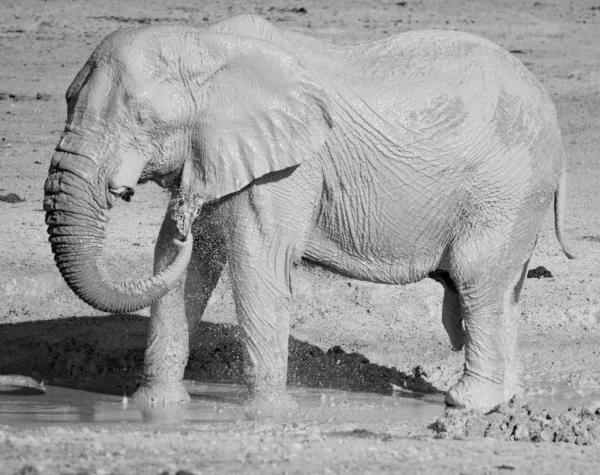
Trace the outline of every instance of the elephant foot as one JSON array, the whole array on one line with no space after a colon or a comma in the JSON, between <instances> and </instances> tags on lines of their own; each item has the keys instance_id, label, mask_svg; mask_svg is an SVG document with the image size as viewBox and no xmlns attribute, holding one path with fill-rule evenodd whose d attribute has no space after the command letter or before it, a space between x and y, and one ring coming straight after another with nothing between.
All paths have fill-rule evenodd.
<instances>
[{"instance_id":1,"label":"elephant foot","mask_svg":"<svg viewBox=\"0 0 600 475\"><path fill-rule=\"evenodd\" d=\"M244 405L244 413L249 420L258 420L281 416L284 416L298 409L298 403L288 394L284 392L276 395L268 394L270 395L250 393Z\"/></svg>"},{"instance_id":2,"label":"elephant foot","mask_svg":"<svg viewBox=\"0 0 600 475\"><path fill-rule=\"evenodd\" d=\"M181 381L166 381L150 383L146 382L137 389L132 398L136 404L146 407L160 405L181 404L188 403L191 399L187 391Z\"/></svg>"},{"instance_id":3,"label":"elephant foot","mask_svg":"<svg viewBox=\"0 0 600 475\"><path fill-rule=\"evenodd\" d=\"M244 405L244 411L246 415L250 419L279 416L289 413L297 409L298 405L294 399L288 394L286 385L287 373L287 364L283 364L268 371L263 371L247 374L246 379L248 391Z\"/></svg>"},{"instance_id":4,"label":"elephant foot","mask_svg":"<svg viewBox=\"0 0 600 475\"><path fill-rule=\"evenodd\" d=\"M515 381L508 381L504 384L495 383L487 379L471 374L464 374L461 378L454 386L450 388L446 394L445 401L447 405L485 412L489 411L499 404L506 402L515 395L523 396L523 386Z\"/></svg>"}]
</instances>

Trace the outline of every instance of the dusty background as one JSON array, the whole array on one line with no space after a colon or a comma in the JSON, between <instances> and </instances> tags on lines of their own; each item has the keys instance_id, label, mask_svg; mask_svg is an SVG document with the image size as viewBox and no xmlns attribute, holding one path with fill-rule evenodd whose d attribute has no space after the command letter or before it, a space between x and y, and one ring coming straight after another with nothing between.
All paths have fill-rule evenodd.
<instances>
[{"instance_id":1,"label":"dusty background","mask_svg":"<svg viewBox=\"0 0 600 475\"><path fill-rule=\"evenodd\" d=\"M527 280L522 297L520 345L525 363L529 396L567 395L576 403L600 390L600 241L598 129L600 119L600 0L498 0L346 1L342 0L202 1L0 0L0 195L17 194L25 202L0 202L0 374L27 373L54 384L118 393L130 386L141 364L147 321L142 311L139 316L103 315L77 300L61 281L47 242L42 207L43 185L53 148L60 135L66 114L64 91L102 37L120 27L152 23L200 25L238 12L260 14L277 25L343 45L364 42L408 30L430 28L459 29L485 36L516 54L543 83L555 101L569 162L567 235L579 260L567 262L556 241L549 213L530 267L545 266L554 277ZM181 425L174 427L115 426L89 430L77 426L31 430L0 426L0 473L174 473L179 469L196 473L233 472L279 473L283 472L360 473L372 472L485 473L595 473L600 457L600 449L566 444L504 442L475 438L460 440L436 438L429 421L394 424L366 421L360 424L325 423L316 425L256 423ZM391 382L441 391L456 377L463 355L451 352L440 321L442 287L428 281L404 287L386 287L343 279L314 269L298 269L295 282L298 310L292 329L290 382L296 384L385 392ZM122 275L150 273L153 245L168 197L153 184L139 188L132 203L114 210L106 257ZM234 382L239 379L239 353L227 280L223 279L211 302L198 340L204 343L192 356L188 378Z\"/></svg>"}]
</instances>

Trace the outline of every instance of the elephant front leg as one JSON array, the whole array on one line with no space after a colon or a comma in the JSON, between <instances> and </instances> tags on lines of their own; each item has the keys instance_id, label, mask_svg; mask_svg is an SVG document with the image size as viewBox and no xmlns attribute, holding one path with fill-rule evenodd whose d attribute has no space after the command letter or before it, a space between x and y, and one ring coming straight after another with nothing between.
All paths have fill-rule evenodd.
<instances>
[{"instance_id":1,"label":"elephant front leg","mask_svg":"<svg viewBox=\"0 0 600 475\"><path fill-rule=\"evenodd\" d=\"M320 185L322 180L318 169L301 167L287 172L285 179L266 178L228 202L227 216L231 216L226 240L230 274L242 340L245 379L248 387L248 408L250 412L257 410L268 414L286 412L298 406L286 391L288 360L289 321L292 308L291 273L294 260L302 256L312 224L317 202L322 192Z\"/></svg>"},{"instance_id":2,"label":"elephant front leg","mask_svg":"<svg viewBox=\"0 0 600 475\"><path fill-rule=\"evenodd\" d=\"M152 306L147 347L145 353L143 374L141 383L134 395L136 402L147 405L189 402L190 398L182 382L189 355L189 341L188 326L183 307L183 293L180 285L165 296Z\"/></svg>"},{"instance_id":3,"label":"elephant front leg","mask_svg":"<svg viewBox=\"0 0 600 475\"><path fill-rule=\"evenodd\" d=\"M296 408L296 404L286 391L288 359L289 323L292 304L290 272L302 231L294 230L294 222L287 226L265 219L261 222L259 218L248 213L244 221L240 222L230 237L229 268L242 340L244 373L248 389L248 410L266 413L281 413Z\"/></svg>"},{"instance_id":4,"label":"elephant front leg","mask_svg":"<svg viewBox=\"0 0 600 475\"><path fill-rule=\"evenodd\" d=\"M158 403L175 403L188 402L190 398L182 383L185 368L187 364L189 355L189 336L184 304L184 284L186 277L185 274L175 287L151 307L151 315L146 349L145 353L143 374L141 383L134 395L136 402L145 405L154 405ZM158 273L170 263L176 251L173 240L178 235L175 223L168 211L160 231L155 248L155 254L154 273Z\"/></svg>"},{"instance_id":5,"label":"elephant front leg","mask_svg":"<svg viewBox=\"0 0 600 475\"><path fill-rule=\"evenodd\" d=\"M244 374L248 388L248 409L266 412L285 412L298 406L286 393L288 357L289 322L291 299L289 289L283 289L275 276L269 275L268 270L256 265L243 265L239 262L230 264L234 286L234 295L242 337L244 365Z\"/></svg>"}]
</instances>

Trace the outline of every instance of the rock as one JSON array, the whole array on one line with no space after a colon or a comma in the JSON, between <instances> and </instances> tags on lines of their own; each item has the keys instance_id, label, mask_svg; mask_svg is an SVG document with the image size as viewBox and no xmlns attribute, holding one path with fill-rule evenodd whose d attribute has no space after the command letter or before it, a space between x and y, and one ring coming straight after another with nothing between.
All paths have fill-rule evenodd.
<instances>
[{"instance_id":1,"label":"rock","mask_svg":"<svg viewBox=\"0 0 600 475\"><path fill-rule=\"evenodd\" d=\"M530 438L530 434L528 426L525 424L517 424L513 433L513 436L515 441L524 440L529 440Z\"/></svg>"},{"instance_id":2,"label":"rock","mask_svg":"<svg viewBox=\"0 0 600 475\"><path fill-rule=\"evenodd\" d=\"M550 442L554 440L555 436L555 432L550 428L545 428L539 432L535 438L534 436L534 441Z\"/></svg>"},{"instance_id":3,"label":"rock","mask_svg":"<svg viewBox=\"0 0 600 475\"><path fill-rule=\"evenodd\" d=\"M486 415L486 417L490 423L497 424L499 427L506 419L505 415L500 412L492 412Z\"/></svg>"},{"instance_id":4,"label":"rock","mask_svg":"<svg viewBox=\"0 0 600 475\"><path fill-rule=\"evenodd\" d=\"M587 433L588 428L586 423L582 422L581 422L576 423L573 427L573 431L577 437L582 436Z\"/></svg>"},{"instance_id":5,"label":"rock","mask_svg":"<svg viewBox=\"0 0 600 475\"><path fill-rule=\"evenodd\" d=\"M538 266L537 268L528 270L527 277L528 278L535 278L539 279L544 278L552 278L553 276L551 272L549 270L542 266Z\"/></svg>"},{"instance_id":6,"label":"rock","mask_svg":"<svg viewBox=\"0 0 600 475\"><path fill-rule=\"evenodd\" d=\"M556 433L555 442L575 443L577 437L573 431L572 426L566 425L559 429L560 430Z\"/></svg>"},{"instance_id":7,"label":"rock","mask_svg":"<svg viewBox=\"0 0 600 475\"><path fill-rule=\"evenodd\" d=\"M588 429L588 433L590 436L592 442L597 444L600 443L600 422L596 422L589 426Z\"/></svg>"},{"instance_id":8,"label":"rock","mask_svg":"<svg viewBox=\"0 0 600 475\"><path fill-rule=\"evenodd\" d=\"M9 203L16 203L25 202L26 200L15 193L10 193L6 195L0 195L0 201L3 201Z\"/></svg>"},{"instance_id":9,"label":"rock","mask_svg":"<svg viewBox=\"0 0 600 475\"><path fill-rule=\"evenodd\" d=\"M546 410L546 419L549 420L555 420L559 419L560 415L560 411L556 409L550 408Z\"/></svg>"},{"instance_id":10,"label":"rock","mask_svg":"<svg viewBox=\"0 0 600 475\"><path fill-rule=\"evenodd\" d=\"M600 403L592 403L585 405L582 409L570 408L564 412L553 408L543 409L536 411L521 398L513 398L509 402L501 404L485 415L476 412L455 410L451 412L447 410L443 418L438 419L432 428L439 433L444 433L450 436L463 436L476 437L481 436L494 438L500 440L530 440L538 442L559 442L583 445L600 444Z\"/></svg>"},{"instance_id":11,"label":"rock","mask_svg":"<svg viewBox=\"0 0 600 475\"><path fill-rule=\"evenodd\" d=\"M468 437L483 437L486 435L486 431L488 427L488 423L484 417L475 417L470 419L469 419L465 425L465 435Z\"/></svg>"},{"instance_id":12,"label":"rock","mask_svg":"<svg viewBox=\"0 0 600 475\"><path fill-rule=\"evenodd\" d=\"M600 412L600 401L595 401L584 405L582 409L582 413L584 414L592 417L596 415Z\"/></svg>"},{"instance_id":13,"label":"rock","mask_svg":"<svg viewBox=\"0 0 600 475\"><path fill-rule=\"evenodd\" d=\"M515 415L517 410L513 407L508 404L510 403L503 403L495 407L490 414L490 417L493 413L497 413L507 418Z\"/></svg>"},{"instance_id":14,"label":"rock","mask_svg":"<svg viewBox=\"0 0 600 475\"><path fill-rule=\"evenodd\" d=\"M586 432L576 437L575 444L578 445L591 445L591 439L590 434Z\"/></svg>"},{"instance_id":15,"label":"rock","mask_svg":"<svg viewBox=\"0 0 600 475\"><path fill-rule=\"evenodd\" d=\"M512 409L520 409L526 406L525 400L523 396L515 394L508 402L508 406Z\"/></svg>"},{"instance_id":16,"label":"rock","mask_svg":"<svg viewBox=\"0 0 600 475\"><path fill-rule=\"evenodd\" d=\"M327 350L327 355L344 355L345 353L344 349L340 346L335 346Z\"/></svg>"},{"instance_id":17,"label":"rock","mask_svg":"<svg viewBox=\"0 0 600 475\"><path fill-rule=\"evenodd\" d=\"M493 423L488 426L484 437L488 437L500 440L504 440L507 438L505 432L498 423Z\"/></svg>"}]
</instances>

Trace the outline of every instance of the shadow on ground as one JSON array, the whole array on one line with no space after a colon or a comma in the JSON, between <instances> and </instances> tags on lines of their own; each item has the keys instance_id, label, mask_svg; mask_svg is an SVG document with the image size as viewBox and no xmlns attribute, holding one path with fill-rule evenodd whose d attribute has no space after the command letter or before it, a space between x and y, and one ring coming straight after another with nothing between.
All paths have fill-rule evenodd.
<instances>
[{"instance_id":1,"label":"shadow on ground","mask_svg":"<svg viewBox=\"0 0 600 475\"><path fill-rule=\"evenodd\" d=\"M29 376L53 385L120 395L133 392L142 369L148 324L148 318L133 315L113 315L107 316L74 317L52 320L0 325L0 374L19 374ZM391 392L391 384L415 392L438 393L436 389L421 376L418 368L409 374L372 363L360 353L347 353L338 345L325 352L318 347L290 337L288 384L294 386L386 393ZM241 344L237 327L206 322L201 322L197 332L197 343L192 351L185 377L196 381L243 384Z\"/></svg>"}]
</instances>

